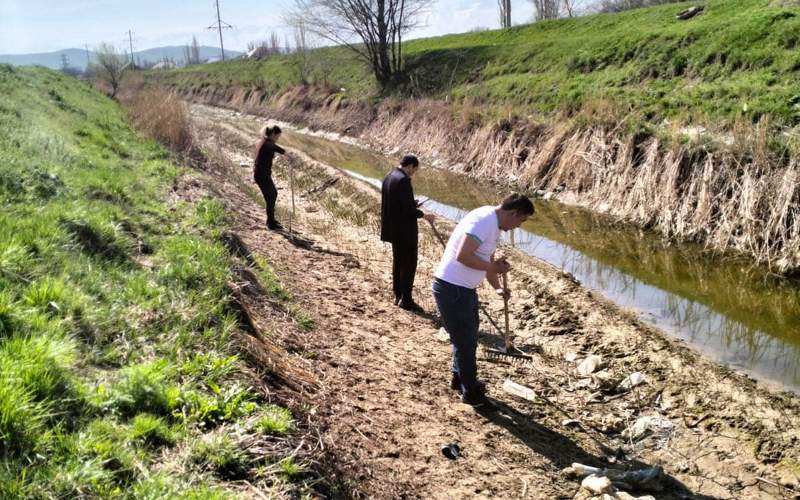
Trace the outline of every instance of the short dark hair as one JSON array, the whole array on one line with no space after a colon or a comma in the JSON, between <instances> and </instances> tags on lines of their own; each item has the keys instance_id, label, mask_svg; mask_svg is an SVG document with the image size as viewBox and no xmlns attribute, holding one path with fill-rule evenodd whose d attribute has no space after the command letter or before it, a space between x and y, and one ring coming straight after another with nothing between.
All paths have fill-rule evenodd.
<instances>
[{"instance_id":1,"label":"short dark hair","mask_svg":"<svg viewBox=\"0 0 800 500\"><path fill-rule=\"evenodd\" d=\"M274 135L281 134L282 132L281 128L277 125L274 125L270 130L270 135Z\"/></svg>"},{"instance_id":2,"label":"short dark hair","mask_svg":"<svg viewBox=\"0 0 800 500\"><path fill-rule=\"evenodd\" d=\"M419 161L417 157L413 155L406 155L401 158L400 165L403 167L411 166L416 167L420 166L419 165Z\"/></svg>"},{"instance_id":3,"label":"short dark hair","mask_svg":"<svg viewBox=\"0 0 800 500\"><path fill-rule=\"evenodd\" d=\"M513 193L502 200L501 209L505 210L514 211L521 215L534 215L534 206L531 200L527 196L517 193Z\"/></svg>"}]
</instances>

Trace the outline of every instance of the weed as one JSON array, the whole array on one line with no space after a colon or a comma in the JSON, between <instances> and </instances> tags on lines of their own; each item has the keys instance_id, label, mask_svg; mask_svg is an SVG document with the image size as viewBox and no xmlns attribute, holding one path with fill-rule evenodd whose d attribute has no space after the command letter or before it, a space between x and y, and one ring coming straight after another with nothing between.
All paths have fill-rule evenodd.
<instances>
[{"instance_id":1,"label":"weed","mask_svg":"<svg viewBox=\"0 0 800 500\"><path fill-rule=\"evenodd\" d=\"M266 291L269 297L280 302L284 302L291 299L290 295L279 281L279 279L270 265L264 258L258 255L252 255L259 267L256 271L260 282Z\"/></svg>"},{"instance_id":2,"label":"weed","mask_svg":"<svg viewBox=\"0 0 800 500\"><path fill-rule=\"evenodd\" d=\"M289 479L294 480L306 472L307 467L303 464L296 462L293 457L288 457L281 460L278 464L280 469Z\"/></svg>"},{"instance_id":3,"label":"weed","mask_svg":"<svg viewBox=\"0 0 800 500\"><path fill-rule=\"evenodd\" d=\"M224 379L232 374L236 369L236 364L238 360L238 356L222 356L214 352L196 354L181 366L180 371L183 375L215 384L219 384Z\"/></svg>"},{"instance_id":4,"label":"weed","mask_svg":"<svg viewBox=\"0 0 800 500\"><path fill-rule=\"evenodd\" d=\"M293 422L291 413L288 409L273 405L269 405L263 409L263 414L254 422L254 427L267 434L274 435L284 435L288 433L293 426Z\"/></svg>"},{"instance_id":5,"label":"weed","mask_svg":"<svg viewBox=\"0 0 800 500\"><path fill-rule=\"evenodd\" d=\"M220 477L228 480L238 480L246 478L250 469L247 455L232 439L225 435L218 435L207 439L200 440L191 448L191 462L212 470Z\"/></svg>"},{"instance_id":6,"label":"weed","mask_svg":"<svg viewBox=\"0 0 800 500\"><path fill-rule=\"evenodd\" d=\"M160 416L169 416L173 410L178 407L181 393L180 388L168 384L175 374L175 368L164 359L135 365L124 368L120 373L120 379L110 392L108 399L104 402L104 406L114 410L125 416L132 416L138 413L150 413Z\"/></svg>"},{"instance_id":7,"label":"weed","mask_svg":"<svg viewBox=\"0 0 800 500\"><path fill-rule=\"evenodd\" d=\"M172 445L176 442L175 434L171 428L165 423L163 419L152 415L144 414L138 414L131 422L131 427L129 431L129 440L136 442L140 442L146 445L156 447L167 445Z\"/></svg>"},{"instance_id":8,"label":"weed","mask_svg":"<svg viewBox=\"0 0 800 500\"><path fill-rule=\"evenodd\" d=\"M249 390L235 385L223 389L213 382L207 382L214 395L210 396L198 391L187 391L182 398L187 421L197 423L201 426L208 428L214 427L222 423L234 421L240 417L252 414L258 406L252 400L252 396Z\"/></svg>"}]
</instances>

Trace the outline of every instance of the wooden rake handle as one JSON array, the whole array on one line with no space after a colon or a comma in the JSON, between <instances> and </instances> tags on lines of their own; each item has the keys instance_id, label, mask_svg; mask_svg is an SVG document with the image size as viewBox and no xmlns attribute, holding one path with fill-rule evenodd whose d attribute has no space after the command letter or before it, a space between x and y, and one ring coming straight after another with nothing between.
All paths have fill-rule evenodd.
<instances>
[{"instance_id":1,"label":"wooden rake handle","mask_svg":"<svg viewBox=\"0 0 800 500\"><path fill-rule=\"evenodd\" d=\"M503 273L502 276L503 296L504 308L504 322L505 320L504 341L506 349L507 351L512 347L510 337L509 317L508 298L508 286L507 273Z\"/></svg>"},{"instance_id":2,"label":"wooden rake handle","mask_svg":"<svg viewBox=\"0 0 800 500\"><path fill-rule=\"evenodd\" d=\"M435 236L443 247L446 247L446 244L443 238L436 227L432 221L428 220L429 223Z\"/></svg>"}]
</instances>

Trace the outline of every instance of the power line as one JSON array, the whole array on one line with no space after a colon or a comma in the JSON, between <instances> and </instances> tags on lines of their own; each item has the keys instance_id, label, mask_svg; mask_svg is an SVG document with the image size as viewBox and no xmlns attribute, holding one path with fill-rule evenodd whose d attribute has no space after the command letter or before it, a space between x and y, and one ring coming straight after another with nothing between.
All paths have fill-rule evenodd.
<instances>
[{"instance_id":1,"label":"power line","mask_svg":"<svg viewBox=\"0 0 800 500\"><path fill-rule=\"evenodd\" d=\"M129 45L130 49L130 62L131 66L136 66L134 65L133 54L133 34L132 30L129 29L126 33L128 36Z\"/></svg>"},{"instance_id":2,"label":"power line","mask_svg":"<svg viewBox=\"0 0 800 500\"><path fill-rule=\"evenodd\" d=\"M215 0L217 17L216 26L213 24L206 29L213 30L217 30L219 34L221 54L222 61L226 60L225 59L224 46L223 42L222 29L232 29L233 26L221 20L219 4L219 0Z\"/></svg>"}]
</instances>

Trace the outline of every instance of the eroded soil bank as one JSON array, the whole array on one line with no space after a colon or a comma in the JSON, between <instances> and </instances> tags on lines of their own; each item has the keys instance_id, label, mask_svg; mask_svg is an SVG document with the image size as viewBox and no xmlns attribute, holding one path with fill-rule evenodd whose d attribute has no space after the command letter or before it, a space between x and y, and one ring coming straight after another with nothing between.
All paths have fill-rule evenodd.
<instances>
[{"instance_id":1,"label":"eroded soil bank","mask_svg":"<svg viewBox=\"0 0 800 500\"><path fill-rule=\"evenodd\" d=\"M602 110L580 120L558 117L543 122L532 117L516 117L513 109L491 111L509 116L488 121L484 116L488 111L478 103L451 103L429 99L385 99L376 104L343 99L339 94L303 86L281 95L269 95L258 89L200 87L171 88L190 101L226 107L358 137L384 152L414 151L432 164L483 179L528 190L541 190L567 203L580 205L613 218L655 230L666 237L701 243L714 250L738 252L782 275L800 272L800 168L796 160L771 152L767 123L740 127L717 138L705 137L701 143L686 142L683 132L627 132L629 117L615 115L613 110Z\"/></svg>"},{"instance_id":2,"label":"eroded soil bank","mask_svg":"<svg viewBox=\"0 0 800 500\"><path fill-rule=\"evenodd\" d=\"M763 389L747 378L721 368L601 300L552 267L505 248L516 266L510 277L515 296L511 303L511 326L522 349L535 353L532 365L511 365L480 361L478 366L501 410L495 414L479 414L461 403L448 387L450 347L439 331L429 287L432 269L441 252L428 228L423 230L416 296L430 314L418 317L392 306L390 286L391 252L377 237L378 196L373 188L295 150L277 163L280 216L287 225L290 205L288 166L293 165L297 208L291 224L297 238L265 230L259 197L250 179L252 150L261 120L232 113L212 114L193 108L198 135L227 162L227 168L207 174L225 200L236 231L254 252L268 256L281 280L318 324L312 333L286 333L277 322L271 333L319 382L307 414L321 426L320 442L338 461L357 491L372 497L407 497L584 498L579 481L565 476L561 471L573 462L622 468L661 465L669 476L657 498L790 498L800 494L800 404L796 397ZM506 378L529 387L542 397L531 403L502 391ZM601 356L603 365L590 376L578 376L576 367L591 354ZM644 374L647 382L628 391L616 389L620 381L635 371ZM458 460L448 461L438 447L457 439L465 453ZM496 346L501 338L483 317L481 345ZM484 290L480 292L492 317L502 319L502 304ZM646 415L659 424L640 435L635 424Z\"/></svg>"}]
</instances>

